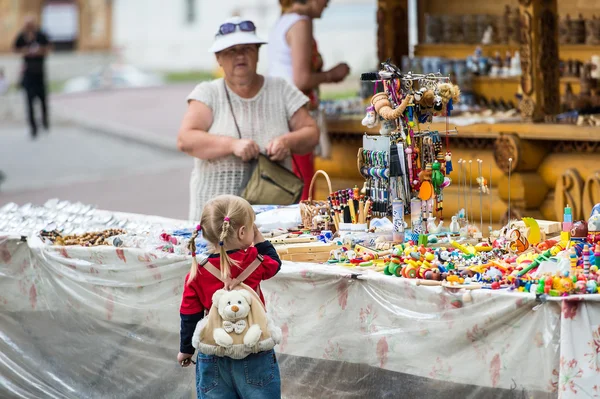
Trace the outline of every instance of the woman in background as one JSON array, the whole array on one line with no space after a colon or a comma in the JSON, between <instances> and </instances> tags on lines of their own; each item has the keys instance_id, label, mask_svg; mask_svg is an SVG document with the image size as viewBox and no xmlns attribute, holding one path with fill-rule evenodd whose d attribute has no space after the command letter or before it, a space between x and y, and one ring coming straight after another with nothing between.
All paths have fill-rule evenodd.
<instances>
[{"instance_id":1,"label":"woman in background","mask_svg":"<svg viewBox=\"0 0 600 399\"><path fill-rule=\"evenodd\" d=\"M348 75L350 70L347 64L341 63L329 70L323 72L323 62L313 35L313 19L320 18L329 0L280 0L282 13L270 35L268 52L269 56L269 75L282 77L293 83L309 97L309 109L316 120L320 121L319 126L321 133L321 151L326 152L327 133L323 118L318 116L319 104L319 85L323 83L335 83L343 81ZM294 172L305 181L302 199L306 199L310 196L309 190L310 182L314 173L314 164L313 153L303 155L294 155Z\"/></svg>"},{"instance_id":2,"label":"woman in background","mask_svg":"<svg viewBox=\"0 0 600 399\"><path fill-rule=\"evenodd\" d=\"M188 96L188 108L182 122L178 137L178 149L196 158L190 182L190 220L199 220L205 203L216 196L226 194L236 195L250 169L250 161L258 157L261 152L269 156L271 161L279 162L288 169L292 169L291 154L305 154L313 151L318 142L318 128L305 106L309 99L285 79L274 77L264 77L257 73L259 46L266 43L256 36L256 27L252 21L235 17L227 20L220 26L211 49L224 73L224 78L200 83Z\"/></svg>"}]
</instances>

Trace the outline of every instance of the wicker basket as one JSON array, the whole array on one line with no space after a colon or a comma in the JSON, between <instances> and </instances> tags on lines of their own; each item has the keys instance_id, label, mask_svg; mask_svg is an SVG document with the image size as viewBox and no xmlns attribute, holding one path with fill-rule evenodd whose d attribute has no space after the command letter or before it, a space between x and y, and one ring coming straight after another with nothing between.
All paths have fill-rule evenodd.
<instances>
[{"instance_id":1,"label":"wicker basket","mask_svg":"<svg viewBox=\"0 0 600 399\"><path fill-rule=\"evenodd\" d=\"M317 170L312 178L309 189L309 200L301 201L299 206L303 226L306 229L316 230L320 228L328 227L328 229L334 231L335 229L335 225L333 220L331 220L330 205L328 201L318 201L312 199L314 185L317 175L324 175L328 185L329 193L333 192L330 179L327 173L322 170ZM319 221L314 218L319 215L325 215L329 217L329 221Z\"/></svg>"}]
</instances>

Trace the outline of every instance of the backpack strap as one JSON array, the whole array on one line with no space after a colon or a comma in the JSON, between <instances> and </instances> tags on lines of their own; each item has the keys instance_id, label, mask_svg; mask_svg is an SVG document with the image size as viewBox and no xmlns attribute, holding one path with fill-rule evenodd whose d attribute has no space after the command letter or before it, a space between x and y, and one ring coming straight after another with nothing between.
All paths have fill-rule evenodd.
<instances>
[{"instance_id":1,"label":"backpack strap","mask_svg":"<svg viewBox=\"0 0 600 399\"><path fill-rule=\"evenodd\" d=\"M258 254L256 258L246 269L242 271L238 277L231 280L232 287L234 287L245 281L260 265L263 261L263 255ZM205 257L199 264L200 267L202 267L210 273L216 278L225 284L225 280L222 278L220 270L208 262L209 257Z\"/></svg>"},{"instance_id":2,"label":"backpack strap","mask_svg":"<svg viewBox=\"0 0 600 399\"><path fill-rule=\"evenodd\" d=\"M209 259L210 258L206 257L199 263L199 267L202 267L220 281L225 282L222 278L220 270L215 267L210 263L208 261Z\"/></svg>"},{"instance_id":3,"label":"backpack strap","mask_svg":"<svg viewBox=\"0 0 600 399\"><path fill-rule=\"evenodd\" d=\"M263 261L263 257L261 254L257 254L257 256L255 260L244 270L243 270L237 278L233 279L234 282L238 282L234 285L236 285L243 282L260 266Z\"/></svg>"}]
</instances>

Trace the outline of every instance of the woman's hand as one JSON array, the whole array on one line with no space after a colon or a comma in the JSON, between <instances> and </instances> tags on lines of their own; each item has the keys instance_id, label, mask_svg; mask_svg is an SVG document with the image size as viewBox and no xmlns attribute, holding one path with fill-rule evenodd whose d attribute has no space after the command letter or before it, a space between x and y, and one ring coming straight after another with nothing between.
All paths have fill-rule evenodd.
<instances>
[{"instance_id":1,"label":"woman's hand","mask_svg":"<svg viewBox=\"0 0 600 399\"><path fill-rule=\"evenodd\" d=\"M183 367L188 367L191 363L191 358L194 356L191 354L183 353L179 352L181 353L178 353L177 358L178 363Z\"/></svg>"},{"instance_id":2,"label":"woman's hand","mask_svg":"<svg viewBox=\"0 0 600 399\"><path fill-rule=\"evenodd\" d=\"M345 63L340 63L333 68L331 69L327 72L328 76L333 83L341 82L343 80L349 75L350 71L350 70L349 66Z\"/></svg>"},{"instance_id":3,"label":"woman's hand","mask_svg":"<svg viewBox=\"0 0 600 399\"><path fill-rule=\"evenodd\" d=\"M286 141L285 136L280 136L270 141L266 148L266 151L271 161L282 161L290 156L291 152L289 147Z\"/></svg>"},{"instance_id":4,"label":"woman's hand","mask_svg":"<svg viewBox=\"0 0 600 399\"><path fill-rule=\"evenodd\" d=\"M233 144L233 154L241 159L245 162L247 162L258 157L260 149L257 143L252 140L248 139L237 139Z\"/></svg>"}]
</instances>

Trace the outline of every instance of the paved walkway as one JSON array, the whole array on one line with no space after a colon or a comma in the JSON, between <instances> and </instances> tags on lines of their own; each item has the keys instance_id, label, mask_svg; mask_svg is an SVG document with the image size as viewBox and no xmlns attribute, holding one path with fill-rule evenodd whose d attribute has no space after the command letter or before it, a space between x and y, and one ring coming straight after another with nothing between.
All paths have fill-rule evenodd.
<instances>
[{"instance_id":1,"label":"paved walkway","mask_svg":"<svg viewBox=\"0 0 600 399\"><path fill-rule=\"evenodd\" d=\"M112 90L111 91L57 95L52 98L52 108L58 117L64 120L68 120L83 127L151 144L162 148L175 149L177 133L187 106L185 99L196 84L169 85L153 88Z\"/></svg>"},{"instance_id":2,"label":"paved walkway","mask_svg":"<svg viewBox=\"0 0 600 399\"><path fill-rule=\"evenodd\" d=\"M187 217L189 200L188 185L192 162L192 158L172 150L167 150L95 132L72 125L56 125L48 135L42 131L38 139L32 142L24 125L3 123L0 127L0 170L6 175L6 179L0 186L0 206L10 202L43 204L48 198L57 198L93 204L103 209L150 214L181 219Z\"/></svg>"}]
</instances>

